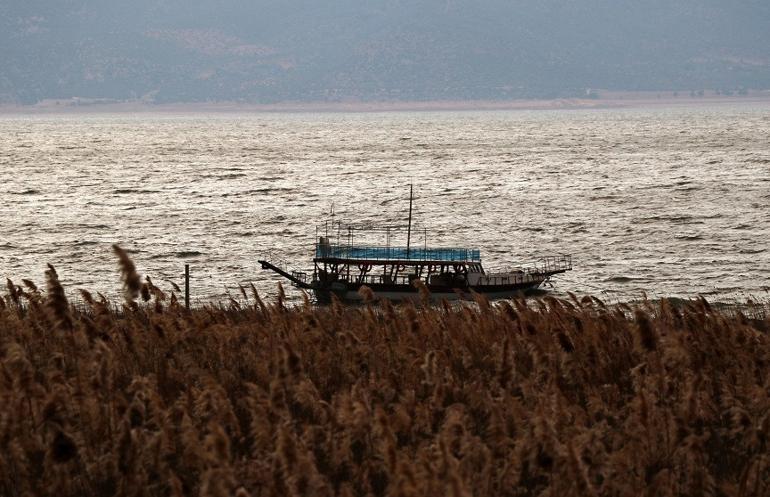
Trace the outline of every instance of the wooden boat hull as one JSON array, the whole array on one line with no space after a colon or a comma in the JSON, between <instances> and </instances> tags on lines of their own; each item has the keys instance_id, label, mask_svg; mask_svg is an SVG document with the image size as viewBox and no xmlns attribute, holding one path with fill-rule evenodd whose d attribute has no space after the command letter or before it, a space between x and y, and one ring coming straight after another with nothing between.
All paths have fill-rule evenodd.
<instances>
[{"instance_id":1,"label":"wooden boat hull","mask_svg":"<svg viewBox=\"0 0 770 497\"><path fill-rule=\"evenodd\" d=\"M404 285L393 285L375 284L371 285L339 283L332 288L314 288L313 291L319 303L330 303L333 295L344 302L361 302L365 299L359 291L362 286L367 286L373 292L375 300L386 299L394 302L410 300L418 301L422 298L417 288ZM438 302L445 300L449 301L462 300L473 300L473 293L480 294L491 300L512 298L526 294L535 290L546 280L544 278L512 284L471 286L451 288L442 286L427 286L430 293L431 300Z\"/></svg>"}]
</instances>

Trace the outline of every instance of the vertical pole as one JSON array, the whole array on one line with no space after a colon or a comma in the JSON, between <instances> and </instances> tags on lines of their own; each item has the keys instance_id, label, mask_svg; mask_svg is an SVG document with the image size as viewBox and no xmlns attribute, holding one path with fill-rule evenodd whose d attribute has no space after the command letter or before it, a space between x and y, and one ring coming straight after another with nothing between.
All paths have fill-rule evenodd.
<instances>
[{"instance_id":1,"label":"vertical pole","mask_svg":"<svg viewBox=\"0 0 770 497\"><path fill-rule=\"evenodd\" d=\"M190 307L190 284L189 286L190 278L190 265L185 263L185 307L188 311Z\"/></svg>"},{"instance_id":2,"label":"vertical pole","mask_svg":"<svg viewBox=\"0 0 770 497\"><path fill-rule=\"evenodd\" d=\"M412 216L413 191L413 185L410 183L409 215L408 222L408 234L407 243L406 258L409 259L410 251L411 232Z\"/></svg>"}]
</instances>

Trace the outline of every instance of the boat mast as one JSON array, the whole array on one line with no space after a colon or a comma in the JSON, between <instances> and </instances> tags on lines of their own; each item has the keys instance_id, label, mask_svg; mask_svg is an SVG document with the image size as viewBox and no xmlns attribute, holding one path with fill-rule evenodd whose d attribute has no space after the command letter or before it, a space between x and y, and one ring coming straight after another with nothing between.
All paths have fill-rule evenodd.
<instances>
[{"instance_id":1,"label":"boat mast","mask_svg":"<svg viewBox=\"0 0 770 497\"><path fill-rule=\"evenodd\" d=\"M412 214L413 192L413 186L414 185L410 184L410 197L409 207L408 230L407 241L406 256L409 260L410 248L411 234Z\"/></svg>"}]
</instances>

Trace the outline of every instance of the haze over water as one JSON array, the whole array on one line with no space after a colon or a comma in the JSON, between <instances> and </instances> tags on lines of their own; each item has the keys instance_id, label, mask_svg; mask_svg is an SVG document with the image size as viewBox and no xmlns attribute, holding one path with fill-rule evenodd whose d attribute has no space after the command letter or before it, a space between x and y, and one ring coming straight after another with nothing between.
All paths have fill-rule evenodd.
<instances>
[{"instance_id":1,"label":"haze over water","mask_svg":"<svg viewBox=\"0 0 770 497\"><path fill-rule=\"evenodd\" d=\"M701 294L712 300L767 296L770 283L770 108L766 105L618 110L338 114L238 114L1 116L0 126L0 195L5 213L0 231L0 276L42 282L45 263L53 263L70 293L81 287L115 296L121 291L111 243L131 250L138 269L166 291L171 279L181 286L184 263L192 264L192 298L212 301L239 294L236 285L253 282L264 296L275 295L277 276L259 269L258 260L270 252L299 268L310 269L316 225L325 222L333 202L337 218L362 222L405 223L410 181L416 186L415 220L429 231L431 245L479 247L487 268L512 266L547 254L572 253L576 270L555 280L554 294L589 293L612 301L637 299L642 295L690 297Z\"/></svg>"}]
</instances>

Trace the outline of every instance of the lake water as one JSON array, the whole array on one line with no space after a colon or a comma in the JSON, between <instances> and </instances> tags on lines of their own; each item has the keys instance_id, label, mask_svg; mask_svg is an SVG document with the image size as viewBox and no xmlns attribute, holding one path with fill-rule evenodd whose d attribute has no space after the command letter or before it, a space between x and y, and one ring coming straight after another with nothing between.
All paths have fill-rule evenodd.
<instances>
[{"instance_id":1,"label":"lake water","mask_svg":"<svg viewBox=\"0 0 770 497\"><path fill-rule=\"evenodd\" d=\"M766 105L606 110L327 114L105 114L44 116L0 115L0 198L4 213L0 231L0 276L42 282L45 263L53 263L70 293L81 287L115 296L121 290L111 243L130 249L140 271L168 291L171 280L181 286L184 264L191 264L193 299L216 300L238 292L237 285L252 282L267 296L276 294L277 277L260 269L257 260L268 253L309 269L317 225L327 220L333 204L336 220L401 224L407 221L409 183L414 183L417 232L427 229L432 245L479 247L486 266L506 267L552 253L572 253L575 270L555 280L554 294L589 293L611 301L636 299L645 291L650 297L704 295L712 301L770 296L770 108Z\"/></svg>"}]
</instances>

